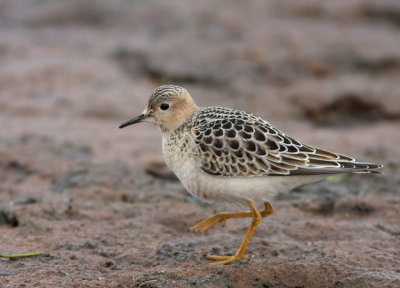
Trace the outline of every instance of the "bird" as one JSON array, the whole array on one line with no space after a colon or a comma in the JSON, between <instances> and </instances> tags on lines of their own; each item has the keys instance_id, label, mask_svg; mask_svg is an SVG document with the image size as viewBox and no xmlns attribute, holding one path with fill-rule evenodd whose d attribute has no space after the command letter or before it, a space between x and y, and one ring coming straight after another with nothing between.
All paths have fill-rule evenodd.
<instances>
[{"instance_id":1,"label":"bird","mask_svg":"<svg viewBox=\"0 0 400 288\"><path fill-rule=\"evenodd\" d=\"M244 212L219 213L191 227L190 232L204 232L219 223L225 226L227 219L240 218L251 218L252 222L240 246L233 256L206 255L208 259L214 260L211 265L229 264L244 259L250 260L244 252L261 219L272 215L274 210L270 202L273 197L279 193L287 191L304 184L314 182L338 173L380 173L379 169L384 166L378 164L358 162L354 158L304 144L288 136L261 118L243 111L222 107L201 107L197 106L188 91L183 87L172 85L163 85L152 91L146 108L137 116L118 126L122 128L141 122L150 122L159 127L162 133L162 152L166 163L190 194L204 200L239 207L248 207L250 211ZM259 208L263 204L263 211Z\"/></svg>"}]
</instances>

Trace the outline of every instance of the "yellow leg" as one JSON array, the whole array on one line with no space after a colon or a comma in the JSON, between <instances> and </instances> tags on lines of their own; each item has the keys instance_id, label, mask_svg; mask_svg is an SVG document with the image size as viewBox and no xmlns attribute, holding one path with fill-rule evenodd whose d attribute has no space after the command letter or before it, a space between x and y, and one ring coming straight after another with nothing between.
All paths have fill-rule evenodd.
<instances>
[{"instance_id":1,"label":"yellow leg","mask_svg":"<svg viewBox=\"0 0 400 288\"><path fill-rule=\"evenodd\" d=\"M249 211L249 212L226 213L223 213L217 214L211 217L206 219L192 227L191 227L190 231L193 232L204 232L206 231L217 224L221 222L224 227L227 219L234 218L240 218L253 217L253 213ZM264 205L265 206L264 210L260 212L261 217L267 217L273 214L274 211L272 206L269 202L265 202Z\"/></svg>"},{"instance_id":2,"label":"yellow leg","mask_svg":"<svg viewBox=\"0 0 400 288\"><path fill-rule=\"evenodd\" d=\"M260 212L255 206L253 202L249 201L247 203L251 211L250 212L228 213L224 213L215 215L207 219L192 227L190 231L205 231L220 222L224 224L227 219L231 218L235 218L252 217L253 220L249 229L240 247L237 251L234 256L224 256L208 255L207 258L214 260L219 260L219 262L212 263L213 266L223 264L228 264L243 259L248 259L244 252L248 244L260 221L261 217L267 217L273 213L273 208L269 202L264 203L265 207L264 211Z\"/></svg>"}]
</instances>

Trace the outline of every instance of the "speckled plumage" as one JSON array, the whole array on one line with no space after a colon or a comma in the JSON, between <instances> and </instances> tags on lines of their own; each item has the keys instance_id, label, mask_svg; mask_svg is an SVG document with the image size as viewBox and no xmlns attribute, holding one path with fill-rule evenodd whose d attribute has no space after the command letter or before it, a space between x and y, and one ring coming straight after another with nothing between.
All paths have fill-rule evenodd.
<instances>
[{"instance_id":1,"label":"speckled plumage","mask_svg":"<svg viewBox=\"0 0 400 288\"><path fill-rule=\"evenodd\" d=\"M246 112L220 107L208 107L200 109L189 125L195 136L195 145L194 150L200 155L202 164L200 168L204 171L211 174L231 177L274 176L330 174L348 172L374 172L380 165L357 162L353 158L335 153L330 152L302 144L270 125L267 121Z\"/></svg>"},{"instance_id":2,"label":"speckled plumage","mask_svg":"<svg viewBox=\"0 0 400 288\"><path fill-rule=\"evenodd\" d=\"M240 206L245 205L246 201L263 202L270 200L276 193L288 190L298 185L317 180L333 174L349 172L376 172L380 165L360 162L356 162L353 158L305 145L287 136L264 120L246 112L220 107L205 107L200 108L175 130L165 134L163 138L163 154L169 167L175 172L188 191L197 197L218 202L225 202L236 204ZM229 183L234 183L233 187L229 188Z\"/></svg>"},{"instance_id":3,"label":"speckled plumage","mask_svg":"<svg viewBox=\"0 0 400 288\"><path fill-rule=\"evenodd\" d=\"M378 173L381 165L359 162L350 157L316 148L302 143L286 135L261 118L245 112L221 107L198 107L184 87L165 85L153 90L147 107L142 114L121 125L120 128L143 121L151 122L160 127L163 133L162 150L166 162L189 192L196 197L235 206L248 206L252 212L218 214L192 227L192 231L205 231L216 224L230 218L253 217L253 222L238 252L233 257L209 256L214 260L223 260L214 264L225 264L245 258L244 251L261 217L272 215L273 209L269 202L273 196L280 192L286 191L303 184L313 182L333 174L342 173ZM264 204L265 210L260 213L254 204Z\"/></svg>"}]
</instances>

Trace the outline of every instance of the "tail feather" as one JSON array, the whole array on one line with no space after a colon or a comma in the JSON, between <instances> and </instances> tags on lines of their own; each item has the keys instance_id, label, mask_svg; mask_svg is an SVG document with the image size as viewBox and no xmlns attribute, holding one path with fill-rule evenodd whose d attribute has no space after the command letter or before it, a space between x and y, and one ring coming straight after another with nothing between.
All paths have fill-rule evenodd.
<instances>
[{"instance_id":1,"label":"tail feather","mask_svg":"<svg viewBox=\"0 0 400 288\"><path fill-rule=\"evenodd\" d=\"M380 174L383 173L377 169L382 169L383 165L370 163L358 162L344 162L338 161L338 167L323 166L313 167L312 166L306 167L302 167L291 171L291 175L317 175L330 174L351 173L376 173Z\"/></svg>"},{"instance_id":2,"label":"tail feather","mask_svg":"<svg viewBox=\"0 0 400 288\"><path fill-rule=\"evenodd\" d=\"M304 145L308 149L312 151L306 152L308 159L308 165L304 167L299 167L295 170L291 170L291 175L310 175L327 174L350 173L382 173L379 169L383 168L383 165L371 163L361 162L357 162L354 158L341 154L331 152L310 146Z\"/></svg>"}]
</instances>

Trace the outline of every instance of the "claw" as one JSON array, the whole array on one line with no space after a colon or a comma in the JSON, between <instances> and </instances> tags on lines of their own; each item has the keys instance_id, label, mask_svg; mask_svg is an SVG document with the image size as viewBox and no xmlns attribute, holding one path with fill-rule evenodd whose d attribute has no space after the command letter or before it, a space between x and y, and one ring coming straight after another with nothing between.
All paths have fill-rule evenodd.
<instances>
[{"instance_id":1,"label":"claw","mask_svg":"<svg viewBox=\"0 0 400 288\"><path fill-rule=\"evenodd\" d=\"M221 222L221 226L224 227L226 226L226 223L227 219L225 219Z\"/></svg>"}]
</instances>

